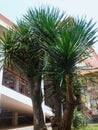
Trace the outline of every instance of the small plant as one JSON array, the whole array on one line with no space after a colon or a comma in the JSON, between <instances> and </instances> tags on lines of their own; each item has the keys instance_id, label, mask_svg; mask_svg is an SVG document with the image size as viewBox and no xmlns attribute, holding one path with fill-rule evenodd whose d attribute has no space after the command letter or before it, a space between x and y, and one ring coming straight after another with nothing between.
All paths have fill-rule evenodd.
<instances>
[{"instance_id":1,"label":"small plant","mask_svg":"<svg viewBox=\"0 0 98 130\"><path fill-rule=\"evenodd\" d=\"M73 128L76 129L80 129L78 128L83 127L87 126L87 119L83 113L81 112L83 111L78 111L76 108L74 112L73 123Z\"/></svg>"}]
</instances>

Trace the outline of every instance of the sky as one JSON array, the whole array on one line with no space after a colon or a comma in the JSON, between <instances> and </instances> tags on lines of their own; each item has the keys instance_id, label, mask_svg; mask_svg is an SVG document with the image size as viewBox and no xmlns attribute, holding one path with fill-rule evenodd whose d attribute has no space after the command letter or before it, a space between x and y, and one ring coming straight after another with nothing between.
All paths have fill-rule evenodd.
<instances>
[{"instance_id":1,"label":"sky","mask_svg":"<svg viewBox=\"0 0 98 130\"><path fill-rule=\"evenodd\" d=\"M96 27L98 27L98 0L0 0L0 13L1 13L9 19L15 23L16 23L17 19L21 19L23 15L27 12L29 8L38 8L42 6L47 6L59 8L61 12L64 11L65 11L65 13L74 17L85 17L86 15L87 20L93 19L93 22L96 22ZM95 51L96 49L97 55L98 53L98 42L96 42L94 46ZM98 36L98 33L97 34Z\"/></svg>"}]
</instances>

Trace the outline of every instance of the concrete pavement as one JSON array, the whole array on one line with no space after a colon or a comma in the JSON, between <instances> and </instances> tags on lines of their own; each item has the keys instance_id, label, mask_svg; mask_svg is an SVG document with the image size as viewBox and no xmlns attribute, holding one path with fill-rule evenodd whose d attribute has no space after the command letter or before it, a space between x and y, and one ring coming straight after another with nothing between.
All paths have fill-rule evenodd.
<instances>
[{"instance_id":1,"label":"concrete pavement","mask_svg":"<svg viewBox=\"0 0 98 130\"><path fill-rule=\"evenodd\" d=\"M12 128L2 128L4 129L0 128L0 130L33 130L33 126L22 126L24 127L20 126L22 127ZM48 125L47 123L47 126L48 130L52 130L49 123Z\"/></svg>"}]
</instances>

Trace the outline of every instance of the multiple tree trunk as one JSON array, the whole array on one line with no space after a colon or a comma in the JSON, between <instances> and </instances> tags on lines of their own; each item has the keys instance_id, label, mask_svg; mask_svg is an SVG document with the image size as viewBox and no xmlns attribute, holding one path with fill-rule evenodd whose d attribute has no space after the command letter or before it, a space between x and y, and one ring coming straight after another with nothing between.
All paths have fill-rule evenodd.
<instances>
[{"instance_id":1,"label":"multiple tree trunk","mask_svg":"<svg viewBox=\"0 0 98 130\"><path fill-rule=\"evenodd\" d=\"M61 125L59 130L71 130L71 126L73 117L74 110L76 106L76 101L73 90L73 84L71 82L69 75L66 75L65 79L66 83L66 105L63 116L61 121Z\"/></svg>"},{"instance_id":2,"label":"multiple tree trunk","mask_svg":"<svg viewBox=\"0 0 98 130\"><path fill-rule=\"evenodd\" d=\"M61 96L61 93L60 86L59 86L56 84L53 85L54 93L53 92L54 102L54 109L55 115L56 116L52 117L51 122L52 130L71 130L71 125L72 123L74 110L76 106L77 105L75 96L74 95L73 88L73 84L71 83L69 75L66 75L65 79L66 83L66 94L65 92L66 96L66 104L64 110L63 116L61 119L62 114L61 109L61 98L60 100Z\"/></svg>"},{"instance_id":3,"label":"multiple tree trunk","mask_svg":"<svg viewBox=\"0 0 98 130\"><path fill-rule=\"evenodd\" d=\"M74 110L76 106L76 100L74 96L73 90L73 86L68 75L65 77L66 85L66 105L64 111L63 117L61 118L62 115L60 114L62 113L61 110L61 92L60 87L56 84L55 83L53 88L54 90L53 99L54 97L54 105L55 115L52 119L51 122L52 130L71 130L71 126L73 117ZM41 78L39 78L33 77L33 79L30 77L28 78L29 80L31 91L31 97L33 105L33 109L34 125L34 130L47 130L44 120L43 110L42 109L40 96L41 92Z\"/></svg>"}]
</instances>

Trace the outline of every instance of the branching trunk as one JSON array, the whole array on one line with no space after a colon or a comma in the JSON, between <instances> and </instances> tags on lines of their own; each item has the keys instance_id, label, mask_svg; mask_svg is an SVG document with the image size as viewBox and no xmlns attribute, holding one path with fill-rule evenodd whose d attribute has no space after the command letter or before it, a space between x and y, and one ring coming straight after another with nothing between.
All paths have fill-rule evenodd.
<instances>
[{"instance_id":1,"label":"branching trunk","mask_svg":"<svg viewBox=\"0 0 98 130\"><path fill-rule=\"evenodd\" d=\"M63 117L61 122L61 126L59 130L71 130L71 126L73 117L74 110L76 105L76 102L73 91L73 87L72 82L71 84L68 74L65 78L66 84L66 88L67 86L66 91L66 108L65 108Z\"/></svg>"},{"instance_id":2,"label":"branching trunk","mask_svg":"<svg viewBox=\"0 0 98 130\"><path fill-rule=\"evenodd\" d=\"M41 105L41 101L40 97L41 91L41 80L37 81L39 80L36 80L36 78L34 79L33 77L33 80L29 79L31 87L31 99L33 103L33 110L34 124L34 130L47 130L46 126L45 126L43 113Z\"/></svg>"}]
</instances>

